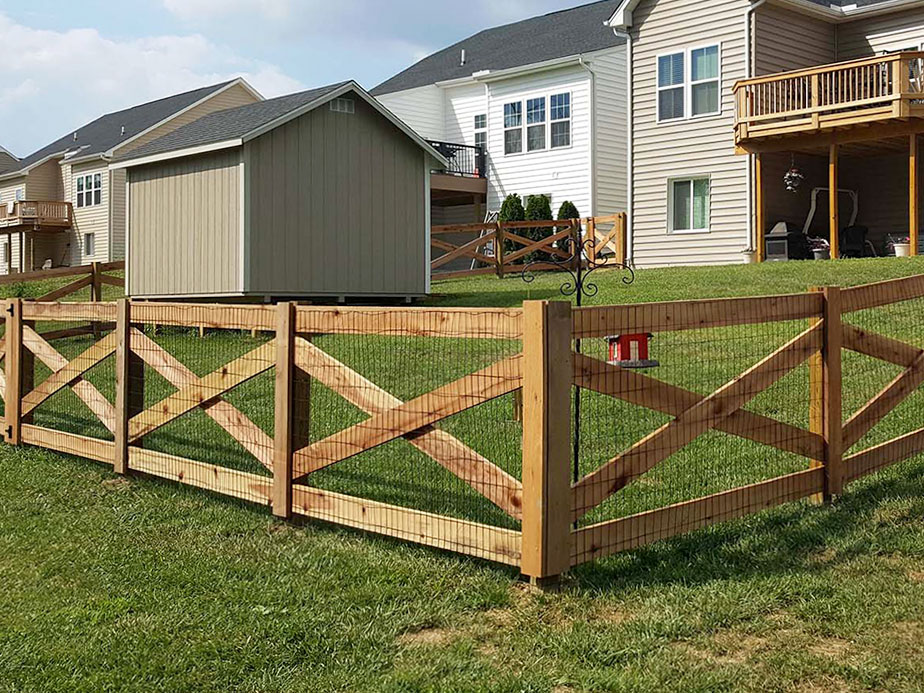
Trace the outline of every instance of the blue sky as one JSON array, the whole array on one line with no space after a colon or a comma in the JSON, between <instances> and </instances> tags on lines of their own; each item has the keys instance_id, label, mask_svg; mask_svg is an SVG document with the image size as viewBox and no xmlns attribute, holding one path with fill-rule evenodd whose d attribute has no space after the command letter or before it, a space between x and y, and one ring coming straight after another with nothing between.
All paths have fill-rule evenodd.
<instances>
[{"instance_id":1,"label":"blue sky","mask_svg":"<svg viewBox=\"0 0 924 693\"><path fill-rule=\"evenodd\" d=\"M0 144L21 157L104 113L243 74L264 96L273 96L351 78L370 88L430 53L482 29L555 10L584 4L587 0L470 0L462 3L446 0L84 0L0 0L0 33L4 38L3 79L0 83Z\"/></svg>"}]
</instances>

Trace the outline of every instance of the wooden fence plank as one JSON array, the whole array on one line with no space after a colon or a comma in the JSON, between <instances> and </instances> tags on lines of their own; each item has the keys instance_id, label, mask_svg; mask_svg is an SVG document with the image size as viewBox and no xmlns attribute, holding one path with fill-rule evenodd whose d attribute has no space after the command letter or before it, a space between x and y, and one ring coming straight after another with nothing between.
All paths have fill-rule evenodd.
<instances>
[{"instance_id":1,"label":"wooden fence plank","mask_svg":"<svg viewBox=\"0 0 924 693\"><path fill-rule=\"evenodd\" d=\"M223 305L139 302L133 304L133 321L137 323L145 323L183 327L269 331L274 331L276 324L274 307L262 305Z\"/></svg>"},{"instance_id":2,"label":"wooden fence plank","mask_svg":"<svg viewBox=\"0 0 924 693\"><path fill-rule=\"evenodd\" d=\"M915 346L843 323L843 347L861 354L906 368L910 367L924 351Z\"/></svg>"},{"instance_id":3,"label":"wooden fence plank","mask_svg":"<svg viewBox=\"0 0 924 693\"><path fill-rule=\"evenodd\" d=\"M924 297L924 274L911 277L880 282L842 290L843 313L847 313L874 308Z\"/></svg>"},{"instance_id":4,"label":"wooden fence plank","mask_svg":"<svg viewBox=\"0 0 924 693\"><path fill-rule=\"evenodd\" d=\"M132 336L130 318L131 305L127 300L123 299L118 302L117 325L115 333L117 342L116 349L115 375L116 397L115 411L116 421L114 436L113 471L117 474L127 474L129 467L128 440L128 426L131 415L129 408L131 382L130 375L130 365L132 346Z\"/></svg>"},{"instance_id":5,"label":"wooden fence plank","mask_svg":"<svg viewBox=\"0 0 924 693\"><path fill-rule=\"evenodd\" d=\"M77 280L46 294L36 300L43 302L52 302L81 290L93 284L93 278L92 275Z\"/></svg>"},{"instance_id":6,"label":"wooden fence plank","mask_svg":"<svg viewBox=\"0 0 924 693\"><path fill-rule=\"evenodd\" d=\"M90 459L108 465L112 464L114 453L114 442L40 427L28 424L22 424L22 442L29 445L40 447L81 458Z\"/></svg>"},{"instance_id":7,"label":"wooden fence plank","mask_svg":"<svg viewBox=\"0 0 924 693\"><path fill-rule=\"evenodd\" d=\"M846 483L850 483L892 465L906 460L924 452L924 428L873 447L848 457L844 461L845 471L844 478Z\"/></svg>"},{"instance_id":8,"label":"wooden fence plank","mask_svg":"<svg viewBox=\"0 0 924 693\"><path fill-rule=\"evenodd\" d=\"M28 301L23 303L23 318L28 320L45 321L73 321L116 322L117 312L116 303L82 303L78 302L68 303L41 303Z\"/></svg>"},{"instance_id":9,"label":"wooden fence plank","mask_svg":"<svg viewBox=\"0 0 924 693\"><path fill-rule=\"evenodd\" d=\"M272 505L274 516L288 520L292 514L293 452L293 392L295 373L295 304L286 302L277 306L278 312L275 343L276 347L274 413L275 431L274 440Z\"/></svg>"},{"instance_id":10,"label":"wooden fence plank","mask_svg":"<svg viewBox=\"0 0 924 693\"><path fill-rule=\"evenodd\" d=\"M405 437L408 442L459 478L515 519L520 519L522 504L522 486L520 482L445 431L429 426ZM400 406L403 402L304 339L298 338L296 342L296 363L318 381L367 414L378 415Z\"/></svg>"},{"instance_id":11,"label":"wooden fence plank","mask_svg":"<svg viewBox=\"0 0 924 693\"><path fill-rule=\"evenodd\" d=\"M441 420L502 396L520 387L521 377L520 365L521 355L494 364L485 369L456 381L337 433L296 452L294 465L296 480L344 460L435 423Z\"/></svg>"},{"instance_id":12,"label":"wooden fence plank","mask_svg":"<svg viewBox=\"0 0 924 693\"><path fill-rule=\"evenodd\" d=\"M315 335L334 334L356 334L402 336L518 340L522 332L522 309L486 309L385 308L363 308L298 306L296 320L298 333Z\"/></svg>"}]
</instances>

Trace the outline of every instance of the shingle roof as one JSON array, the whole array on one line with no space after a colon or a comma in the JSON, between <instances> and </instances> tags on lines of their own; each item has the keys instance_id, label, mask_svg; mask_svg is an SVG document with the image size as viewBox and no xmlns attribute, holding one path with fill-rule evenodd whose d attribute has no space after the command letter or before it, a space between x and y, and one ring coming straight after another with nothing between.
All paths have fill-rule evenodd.
<instances>
[{"instance_id":1,"label":"shingle roof","mask_svg":"<svg viewBox=\"0 0 924 693\"><path fill-rule=\"evenodd\" d=\"M303 106L317 100L350 82L342 82L328 86L266 100L209 114L170 133L137 148L115 160L125 160L138 158L241 138L251 132Z\"/></svg>"},{"instance_id":2,"label":"shingle roof","mask_svg":"<svg viewBox=\"0 0 924 693\"><path fill-rule=\"evenodd\" d=\"M0 171L0 175L17 170L21 170L41 161L49 156L80 148L78 156L87 156L104 153L125 140L141 133L172 115L194 104L231 83L229 81L164 98L116 112L104 115L76 130L77 138L75 142L74 131L66 135L19 161L18 166L6 171Z\"/></svg>"},{"instance_id":3,"label":"shingle roof","mask_svg":"<svg viewBox=\"0 0 924 693\"><path fill-rule=\"evenodd\" d=\"M842 8L853 6L866 6L880 4L890 1L891 0L808 0L813 3L824 6Z\"/></svg>"},{"instance_id":4,"label":"shingle roof","mask_svg":"<svg viewBox=\"0 0 924 693\"><path fill-rule=\"evenodd\" d=\"M620 4L620 0L604 0L574 8L544 15L511 24L482 31L426 58L374 88L371 93L377 96L454 79L469 77L476 72L487 70L502 70L613 47L623 43L604 23L610 18ZM465 65L461 65L461 55L463 48L466 53Z\"/></svg>"}]
</instances>

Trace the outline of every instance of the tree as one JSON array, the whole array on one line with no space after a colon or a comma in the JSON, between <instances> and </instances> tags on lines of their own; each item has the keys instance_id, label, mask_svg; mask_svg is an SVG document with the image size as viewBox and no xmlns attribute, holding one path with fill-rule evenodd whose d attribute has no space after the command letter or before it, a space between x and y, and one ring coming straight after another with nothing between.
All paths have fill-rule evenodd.
<instances>
[{"instance_id":1,"label":"tree","mask_svg":"<svg viewBox=\"0 0 924 693\"><path fill-rule=\"evenodd\" d=\"M532 195L527 198L525 217L527 221L541 221L552 220L552 211L549 197L545 195ZM552 235L555 227L537 227L539 228L524 229L524 236L536 242ZM532 252L525 257L525 263L554 259L551 254L544 252Z\"/></svg>"}]
</instances>

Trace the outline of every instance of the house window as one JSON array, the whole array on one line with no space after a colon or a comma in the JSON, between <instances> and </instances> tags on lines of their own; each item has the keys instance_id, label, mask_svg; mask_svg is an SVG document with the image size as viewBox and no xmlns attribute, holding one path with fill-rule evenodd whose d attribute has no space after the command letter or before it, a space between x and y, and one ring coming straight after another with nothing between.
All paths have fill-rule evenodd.
<instances>
[{"instance_id":1,"label":"house window","mask_svg":"<svg viewBox=\"0 0 924 693\"><path fill-rule=\"evenodd\" d=\"M527 151L533 151L544 150L546 147L546 99L543 97L527 100Z\"/></svg>"},{"instance_id":2,"label":"house window","mask_svg":"<svg viewBox=\"0 0 924 693\"><path fill-rule=\"evenodd\" d=\"M474 119L475 139L475 146L481 147L483 151L487 149L487 115L476 115Z\"/></svg>"},{"instance_id":3,"label":"house window","mask_svg":"<svg viewBox=\"0 0 924 693\"><path fill-rule=\"evenodd\" d=\"M676 232L705 231L709 229L710 204L710 179L705 177L670 180L669 186L669 204L670 230Z\"/></svg>"},{"instance_id":4,"label":"house window","mask_svg":"<svg viewBox=\"0 0 924 693\"><path fill-rule=\"evenodd\" d=\"M355 114L355 103L352 99L344 98L336 98L331 101L331 111L348 114Z\"/></svg>"},{"instance_id":5,"label":"house window","mask_svg":"<svg viewBox=\"0 0 924 693\"><path fill-rule=\"evenodd\" d=\"M84 256L91 256L95 255L95 233L85 233L84 236Z\"/></svg>"},{"instance_id":6,"label":"house window","mask_svg":"<svg viewBox=\"0 0 924 693\"><path fill-rule=\"evenodd\" d=\"M97 173L77 177L76 187L76 203L78 208L93 206L101 204L102 178L102 173Z\"/></svg>"},{"instance_id":7,"label":"house window","mask_svg":"<svg viewBox=\"0 0 924 693\"><path fill-rule=\"evenodd\" d=\"M15 200L18 201L22 201L24 198L24 189L22 188L17 188L15 192Z\"/></svg>"},{"instance_id":8,"label":"house window","mask_svg":"<svg viewBox=\"0 0 924 693\"><path fill-rule=\"evenodd\" d=\"M523 134L522 127L523 123L522 112L522 101L513 103L505 104L504 109L504 126L505 154L513 154L523 152Z\"/></svg>"},{"instance_id":9,"label":"house window","mask_svg":"<svg viewBox=\"0 0 924 693\"><path fill-rule=\"evenodd\" d=\"M550 96L551 140L552 149L571 146L571 112L570 93L564 93Z\"/></svg>"},{"instance_id":10,"label":"house window","mask_svg":"<svg viewBox=\"0 0 924 693\"><path fill-rule=\"evenodd\" d=\"M0 246L0 263L4 266L8 266L10 262L10 245L9 241L4 241Z\"/></svg>"},{"instance_id":11,"label":"house window","mask_svg":"<svg viewBox=\"0 0 924 693\"><path fill-rule=\"evenodd\" d=\"M720 53L718 44L665 55L658 57L658 121L667 121L720 113Z\"/></svg>"}]
</instances>

